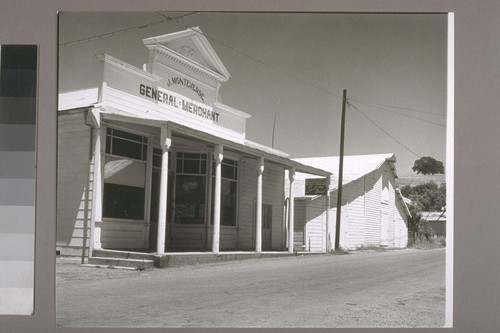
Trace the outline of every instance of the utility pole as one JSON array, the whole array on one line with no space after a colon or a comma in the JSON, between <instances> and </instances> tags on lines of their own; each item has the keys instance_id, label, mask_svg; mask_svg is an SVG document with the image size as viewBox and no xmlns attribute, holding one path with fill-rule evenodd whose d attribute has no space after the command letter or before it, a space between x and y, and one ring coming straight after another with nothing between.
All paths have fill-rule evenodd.
<instances>
[{"instance_id":1,"label":"utility pole","mask_svg":"<svg viewBox=\"0 0 500 333\"><path fill-rule=\"evenodd\" d=\"M337 200L336 222L335 239L335 250L339 250L340 246L340 235L341 215L342 193L342 187L343 169L344 147L345 118L345 112L347 100L347 92L345 88L343 91L342 113L341 118L341 124L340 145L339 166L338 177Z\"/></svg>"}]
</instances>

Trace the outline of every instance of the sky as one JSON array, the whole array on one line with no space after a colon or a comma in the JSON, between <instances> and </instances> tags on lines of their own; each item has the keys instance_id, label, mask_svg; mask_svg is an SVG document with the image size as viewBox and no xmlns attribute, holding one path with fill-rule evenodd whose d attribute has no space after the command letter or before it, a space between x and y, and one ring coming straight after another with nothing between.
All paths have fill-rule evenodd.
<instances>
[{"instance_id":1,"label":"sky","mask_svg":"<svg viewBox=\"0 0 500 333\"><path fill-rule=\"evenodd\" d=\"M61 92L97 86L99 69L95 54L105 53L139 67L148 61L148 52L141 39L177 31L196 26L200 28L231 75L230 80L222 85L220 92L222 103L253 115L247 122L247 139L287 152L293 158L339 155L342 91L346 88L349 105L346 111L345 155L387 153L396 153L396 168L400 176L415 175L411 168L415 160L424 156L430 156L445 163L446 144L447 50L447 18L445 14L358 14L336 13L241 13L185 12L112 13L94 12L78 13L62 12L59 17L59 83ZM275 117L274 139L273 143L273 125Z\"/></svg>"}]
</instances>

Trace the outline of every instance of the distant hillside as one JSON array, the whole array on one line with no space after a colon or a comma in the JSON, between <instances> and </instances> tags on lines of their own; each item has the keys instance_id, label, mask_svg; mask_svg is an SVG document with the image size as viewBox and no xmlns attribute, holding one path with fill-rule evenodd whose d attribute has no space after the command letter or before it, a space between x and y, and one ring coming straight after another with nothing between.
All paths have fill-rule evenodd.
<instances>
[{"instance_id":1,"label":"distant hillside","mask_svg":"<svg viewBox=\"0 0 500 333\"><path fill-rule=\"evenodd\" d=\"M434 182L439 185L446 182L446 175L444 174L428 175L420 175L414 174L416 175L412 175L399 178L396 179L396 184L398 187L402 187L407 185L414 186L422 184L429 182Z\"/></svg>"}]
</instances>

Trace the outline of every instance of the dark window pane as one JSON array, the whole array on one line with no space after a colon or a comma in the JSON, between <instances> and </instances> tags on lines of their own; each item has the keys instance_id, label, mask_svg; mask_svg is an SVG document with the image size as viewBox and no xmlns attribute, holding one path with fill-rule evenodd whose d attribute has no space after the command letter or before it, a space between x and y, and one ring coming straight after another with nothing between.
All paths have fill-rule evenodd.
<instances>
[{"instance_id":1,"label":"dark window pane","mask_svg":"<svg viewBox=\"0 0 500 333\"><path fill-rule=\"evenodd\" d=\"M105 183L104 186L103 211L103 216L110 218L118 218L140 220L144 218L144 204L145 192L144 188L113 184Z\"/></svg>"},{"instance_id":2,"label":"dark window pane","mask_svg":"<svg viewBox=\"0 0 500 333\"><path fill-rule=\"evenodd\" d=\"M153 166L156 167L161 167L161 165L162 161L161 156L155 155L153 155Z\"/></svg>"},{"instance_id":3,"label":"dark window pane","mask_svg":"<svg viewBox=\"0 0 500 333\"><path fill-rule=\"evenodd\" d=\"M183 160L178 158L177 160L176 171L178 173L182 173L183 167Z\"/></svg>"},{"instance_id":4,"label":"dark window pane","mask_svg":"<svg viewBox=\"0 0 500 333\"><path fill-rule=\"evenodd\" d=\"M143 144L142 147L142 160L146 161L147 159L147 150L148 146L145 144Z\"/></svg>"},{"instance_id":5,"label":"dark window pane","mask_svg":"<svg viewBox=\"0 0 500 333\"><path fill-rule=\"evenodd\" d=\"M227 180L222 179L221 184L221 203L220 224L227 226L236 226L237 201L237 183L233 181ZM215 185L213 181L212 186L212 194L215 195ZM211 224L213 224L213 217L214 207L212 207Z\"/></svg>"},{"instance_id":6,"label":"dark window pane","mask_svg":"<svg viewBox=\"0 0 500 333\"><path fill-rule=\"evenodd\" d=\"M202 176L192 176L178 175L176 178L175 216L175 223L186 224L204 224L205 220L204 218L205 210L205 183L206 177Z\"/></svg>"},{"instance_id":7,"label":"dark window pane","mask_svg":"<svg viewBox=\"0 0 500 333\"><path fill-rule=\"evenodd\" d=\"M184 158L187 159L200 159L200 154L196 153L184 153Z\"/></svg>"},{"instance_id":8,"label":"dark window pane","mask_svg":"<svg viewBox=\"0 0 500 333\"><path fill-rule=\"evenodd\" d=\"M222 165L221 170L221 174L222 178L230 179L234 179L234 171L233 173L234 167L223 164Z\"/></svg>"},{"instance_id":9,"label":"dark window pane","mask_svg":"<svg viewBox=\"0 0 500 333\"><path fill-rule=\"evenodd\" d=\"M143 141L143 137L139 135L115 129L113 129L113 136L131 140L136 141L140 143Z\"/></svg>"},{"instance_id":10,"label":"dark window pane","mask_svg":"<svg viewBox=\"0 0 500 333\"><path fill-rule=\"evenodd\" d=\"M190 160L186 159L184 160L183 173L195 174L199 174L200 172L200 161L198 160Z\"/></svg>"},{"instance_id":11,"label":"dark window pane","mask_svg":"<svg viewBox=\"0 0 500 333\"><path fill-rule=\"evenodd\" d=\"M262 227L265 229L271 229L272 225L272 205L266 204L265 203L262 207Z\"/></svg>"},{"instance_id":12,"label":"dark window pane","mask_svg":"<svg viewBox=\"0 0 500 333\"><path fill-rule=\"evenodd\" d=\"M206 160L202 160L201 162L201 166L200 173L202 174L206 174L206 168L207 164Z\"/></svg>"},{"instance_id":13,"label":"dark window pane","mask_svg":"<svg viewBox=\"0 0 500 333\"><path fill-rule=\"evenodd\" d=\"M112 154L115 155L127 157L140 160L142 159L142 144L116 138L114 138L112 148Z\"/></svg>"},{"instance_id":14,"label":"dark window pane","mask_svg":"<svg viewBox=\"0 0 500 333\"><path fill-rule=\"evenodd\" d=\"M110 136L106 136L106 153L110 154L111 152L111 146L112 138Z\"/></svg>"},{"instance_id":15,"label":"dark window pane","mask_svg":"<svg viewBox=\"0 0 500 333\"><path fill-rule=\"evenodd\" d=\"M222 180L221 193L221 225L232 226L236 226L236 209L237 187L237 183L232 181Z\"/></svg>"}]
</instances>

